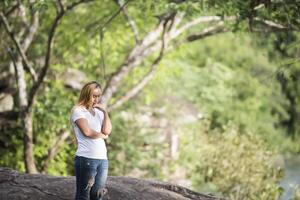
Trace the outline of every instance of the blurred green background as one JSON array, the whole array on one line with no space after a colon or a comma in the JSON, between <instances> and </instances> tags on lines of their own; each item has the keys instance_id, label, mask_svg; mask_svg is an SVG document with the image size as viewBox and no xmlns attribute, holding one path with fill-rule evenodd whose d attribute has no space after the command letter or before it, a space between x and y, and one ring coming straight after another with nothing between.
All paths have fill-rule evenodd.
<instances>
[{"instance_id":1,"label":"blurred green background","mask_svg":"<svg viewBox=\"0 0 300 200\"><path fill-rule=\"evenodd\" d=\"M109 175L128 176L166 181L181 185L199 192L210 193L232 199L300 199L300 122L300 90L299 85L300 66L299 1L200 1L152 1L132 0L128 2L108 0L95 1L56 1L52 0L30 1L6 1L0 3L2 18L0 26L0 62L1 78L0 90L1 124L0 145L0 166L8 167L25 172L24 155L24 126L22 119L17 71L13 66L14 57L20 57L15 43L5 27L3 18L7 20L20 43L25 42L26 36L34 20L34 14L38 13L39 19L37 31L25 52L30 64L38 74L44 63L51 24L60 13L65 13L56 28L49 68L35 96L34 103L29 111L32 117L32 138L34 162L39 173L63 176L74 175L73 159L76 149L70 129L69 118L71 109L77 101L82 84L90 80L98 80L105 90L111 86L111 78L125 65L134 49L166 18L166 13L170 13L182 20L177 24L171 20L174 24L159 34L172 38L172 29L176 25L178 29L198 18L209 16L219 16L218 20L198 23L169 41L158 38L153 42L165 41L164 48L158 47L154 53L142 58L137 66L131 68L120 81L115 92L105 103L110 109L113 131L107 143L110 166ZM130 98L117 107L113 106L144 79L153 68L151 80ZM27 70L24 77L27 87L25 91L29 94L34 82ZM203 36L193 41L186 39L190 35L196 35L201 32ZM67 10L67 6L77 2L81 2L72 9ZM211 31L220 25L222 31ZM18 113L11 117L10 113ZM226 20L230 16L235 18Z\"/></svg>"}]
</instances>

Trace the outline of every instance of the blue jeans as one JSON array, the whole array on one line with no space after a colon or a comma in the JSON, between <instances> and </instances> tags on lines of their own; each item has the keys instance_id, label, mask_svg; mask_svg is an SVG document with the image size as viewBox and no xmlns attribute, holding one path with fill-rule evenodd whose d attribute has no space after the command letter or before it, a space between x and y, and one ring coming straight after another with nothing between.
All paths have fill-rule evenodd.
<instances>
[{"instance_id":1,"label":"blue jeans","mask_svg":"<svg viewBox=\"0 0 300 200\"><path fill-rule=\"evenodd\" d=\"M95 159L78 156L75 156L75 164L76 186L76 195L75 199L78 200L101 200L102 195L106 192L104 187L107 179L108 169L108 160L104 159Z\"/></svg>"}]
</instances>

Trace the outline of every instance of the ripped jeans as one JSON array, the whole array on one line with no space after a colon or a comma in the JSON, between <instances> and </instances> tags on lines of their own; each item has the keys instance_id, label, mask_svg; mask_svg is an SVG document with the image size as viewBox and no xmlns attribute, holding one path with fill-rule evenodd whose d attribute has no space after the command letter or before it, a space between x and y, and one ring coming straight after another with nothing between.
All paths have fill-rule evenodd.
<instances>
[{"instance_id":1,"label":"ripped jeans","mask_svg":"<svg viewBox=\"0 0 300 200\"><path fill-rule=\"evenodd\" d=\"M105 193L105 189L107 191L104 187L107 179L108 169L108 160L104 159L96 159L88 158L80 156L75 156L75 164L76 186L76 195L75 200L102 200L101 196Z\"/></svg>"}]
</instances>

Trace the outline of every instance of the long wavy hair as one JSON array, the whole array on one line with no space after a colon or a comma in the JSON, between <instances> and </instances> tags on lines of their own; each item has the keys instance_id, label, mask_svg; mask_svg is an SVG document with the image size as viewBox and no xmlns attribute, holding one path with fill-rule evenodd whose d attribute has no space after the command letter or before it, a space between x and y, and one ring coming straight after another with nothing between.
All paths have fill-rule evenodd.
<instances>
[{"instance_id":1,"label":"long wavy hair","mask_svg":"<svg viewBox=\"0 0 300 200\"><path fill-rule=\"evenodd\" d=\"M92 96L93 90L98 88L102 93L102 90L101 86L98 82L94 81L92 81L87 83L82 87L79 98L77 105L80 106L84 106L86 108L91 108L92 106Z\"/></svg>"},{"instance_id":2,"label":"long wavy hair","mask_svg":"<svg viewBox=\"0 0 300 200\"><path fill-rule=\"evenodd\" d=\"M73 110L78 106L83 106L88 109L92 106L92 93L94 89L99 88L102 93L102 89L101 86L98 82L94 81L92 81L87 83L82 87L80 94L79 99L76 105L72 108L71 113L73 113ZM72 127L71 117L70 119L70 123L71 129L73 133L73 142L76 146L78 145L77 140L75 136L75 132L73 126Z\"/></svg>"}]
</instances>

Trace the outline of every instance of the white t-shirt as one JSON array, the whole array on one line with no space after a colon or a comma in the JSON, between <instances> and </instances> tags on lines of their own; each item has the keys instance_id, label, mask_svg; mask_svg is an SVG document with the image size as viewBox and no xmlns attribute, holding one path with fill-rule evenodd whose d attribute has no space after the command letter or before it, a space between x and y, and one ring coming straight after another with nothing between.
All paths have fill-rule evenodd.
<instances>
[{"instance_id":1,"label":"white t-shirt","mask_svg":"<svg viewBox=\"0 0 300 200\"><path fill-rule=\"evenodd\" d=\"M89 158L100 159L107 159L107 151L104 139L100 138L94 139L87 137L83 134L75 122L77 119L84 118L86 119L90 128L97 132L101 132L102 123L103 123L104 116L103 112L98 109L94 109L95 113L94 117L86 108L81 106L78 106L73 109L71 116L71 120L74 131L77 139L78 145L76 153L77 156L81 156Z\"/></svg>"}]
</instances>

